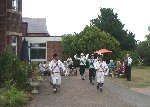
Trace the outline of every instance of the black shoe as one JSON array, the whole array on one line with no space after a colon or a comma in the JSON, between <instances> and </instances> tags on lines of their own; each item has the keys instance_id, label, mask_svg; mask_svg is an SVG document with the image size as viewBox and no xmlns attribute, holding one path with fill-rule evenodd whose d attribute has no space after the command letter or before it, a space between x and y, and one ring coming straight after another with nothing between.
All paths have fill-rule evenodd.
<instances>
[{"instance_id":1,"label":"black shoe","mask_svg":"<svg viewBox=\"0 0 150 107\"><path fill-rule=\"evenodd\" d=\"M97 84L97 89L99 89L99 84Z\"/></svg>"},{"instance_id":2,"label":"black shoe","mask_svg":"<svg viewBox=\"0 0 150 107\"><path fill-rule=\"evenodd\" d=\"M85 80L85 78L82 78L82 80Z\"/></svg>"},{"instance_id":3,"label":"black shoe","mask_svg":"<svg viewBox=\"0 0 150 107\"><path fill-rule=\"evenodd\" d=\"M94 83L91 84L94 85Z\"/></svg>"},{"instance_id":4,"label":"black shoe","mask_svg":"<svg viewBox=\"0 0 150 107\"><path fill-rule=\"evenodd\" d=\"M102 92L102 88L100 88L101 93Z\"/></svg>"},{"instance_id":5,"label":"black shoe","mask_svg":"<svg viewBox=\"0 0 150 107\"><path fill-rule=\"evenodd\" d=\"M50 84L53 85L52 81L50 81Z\"/></svg>"}]
</instances>

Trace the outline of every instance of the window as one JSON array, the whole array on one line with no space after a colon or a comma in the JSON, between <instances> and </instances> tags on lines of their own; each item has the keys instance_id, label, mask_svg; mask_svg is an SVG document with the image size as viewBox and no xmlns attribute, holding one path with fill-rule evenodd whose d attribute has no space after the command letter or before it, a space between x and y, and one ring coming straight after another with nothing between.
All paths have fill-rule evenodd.
<instances>
[{"instance_id":1,"label":"window","mask_svg":"<svg viewBox=\"0 0 150 107\"><path fill-rule=\"evenodd\" d=\"M16 56L17 54L17 36L12 36L12 51Z\"/></svg>"},{"instance_id":2,"label":"window","mask_svg":"<svg viewBox=\"0 0 150 107\"><path fill-rule=\"evenodd\" d=\"M36 61L46 61L47 57L47 50L46 43L32 43L30 44L31 48L30 53L30 57L33 62L33 60Z\"/></svg>"},{"instance_id":3,"label":"window","mask_svg":"<svg viewBox=\"0 0 150 107\"><path fill-rule=\"evenodd\" d=\"M12 8L16 11L18 11L18 0L12 0Z\"/></svg>"}]
</instances>

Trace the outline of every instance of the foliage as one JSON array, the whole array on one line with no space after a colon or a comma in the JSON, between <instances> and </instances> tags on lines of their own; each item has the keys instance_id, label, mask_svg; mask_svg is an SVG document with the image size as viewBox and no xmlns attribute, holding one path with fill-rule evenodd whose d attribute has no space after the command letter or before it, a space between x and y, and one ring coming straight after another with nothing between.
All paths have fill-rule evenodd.
<instances>
[{"instance_id":1,"label":"foliage","mask_svg":"<svg viewBox=\"0 0 150 107\"><path fill-rule=\"evenodd\" d=\"M120 51L118 59L122 60L120 61L124 61L124 60L126 56L126 54L129 54L133 61L132 64L135 65L140 65L138 64L142 65L140 61L141 61L140 56L137 52L138 51Z\"/></svg>"},{"instance_id":2,"label":"foliage","mask_svg":"<svg viewBox=\"0 0 150 107\"><path fill-rule=\"evenodd\" d=\"M138 44L137 45L137 52L138 52L140 56L143 61L143 64L147 66L150 66L150 53L149 55L150 51L150 35L146 35L146 40L141 42Z\"/></svg>"},{"instance_id":3,"label":"foliage","mask_svg":"<svg viewBox=\"0 0 150 107\"><path fill-rule=\"evenodd\" d=\"M113 13L113 9L109 8L100 8L100 10L101 14L97 16L99 17L98 18L94 19L91 20L92 25L96 26L97 27L103 31L107 32L112 36L118 41L119 41L121 49L124 50L129 50L127 51L131 50L130 51L135 49L136 42L134 38L135 38L135 35L131 32L128 33L128 31L123 29L124 27L124 23L123 25L119 19L118 20L118 15L117 13Z\"/></svg>"},{"instance_id":4,"label":"foliage","mask_svg":"<svg viewBox=\"0 0 150 107\"><path fill-rule=\"evenodd\" d=\"M21 61L17 58L18 57L14 55L10 49L7 49L0 57L0 83L4 85L3 86L5 85L5 81L7 81L11 80L12 85L13 84L16 84L17 88L20 89L26 89L29 85L29 81L28 81L31 76L33 69L32 65L27 62Z\"/></svg>"},{"instance_id":5,"label":"foliage","mask_svg":"<svg viewBox=\"0 0 150 107\"><path fill-rule=\"evenodd\" d=\"M35 67L36 69L35 68L33 72L32 73L32 77L31 75L30 81L41 81L39 82L43 81L41 74L38 69L39 68ZM34 64L34 66L35 66L35 65Z\"/></svg>"},{"instance_id":6,"label":"foliage","mask_svg":"<svg viewBox=\"0 0 150 107\"><path fill-rule=\"evenodd\" d=\"M63 35L63 53L65 58L69 56L68 55L72 57L76 54L78 54L78 55L82 52L86 54L90 54L96 52L94 51L98 50L102 48L105 48L113 51L112 55L110 56L113 57L117 57L118 53L119 50L120 52L118 40L117 42L116 39L109 34L101 31L101 30L96 27L92 26L86 26L83 31L82 31L78 34L73 35L67 34L69 35Z\"/></svg>"},{"instance_id":7,"label":"foliage","mask_svg":"<svg viewBox=\"0 0 150 107\"><path fill-rule=\"evenodd\" d=\"M27 96L24 91L19 91L16 87L15 89L15 85L13 85L8 89L3 89L0 93L0 106L7 107L20 107L24 105L26 102L27 104L28 99Z\"/></svg>"}]
</instances>

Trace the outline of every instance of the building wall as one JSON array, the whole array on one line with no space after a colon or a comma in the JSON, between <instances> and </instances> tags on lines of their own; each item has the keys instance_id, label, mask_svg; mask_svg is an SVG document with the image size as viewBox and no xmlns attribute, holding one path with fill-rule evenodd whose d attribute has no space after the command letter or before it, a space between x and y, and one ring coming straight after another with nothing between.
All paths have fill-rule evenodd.
<instances>
[{"instance_id":1,"label":"building wall","mask_svg":"<svg viewBox=\"0 0 150 107\"><path fill-rule=\"evenodd\" d=\"M12 0L0 0L0 52L1 52L5 49L7 45L11 46L12 40L11 41L12 37L10 36L18 36L16 37L22 36L22 0L18 0L18 11L15 11L12 6ZM18 37L18 42L17 40L18 46L17 50L19 53L19 48L20 40Z\"/></svg>"},{"instance_id":2,"label":"building wall","mask_svg":"<svg viewBox=\"0 0 150 107\"><path fill-rule=\"evenodd\" d=\"M47 44L47 60L50 61L51 60L54 53L57 53L61 60L62 54L62 42L60 41L48 41Z\"/></svg>"},{"instance_id":3,"label":"building wall","mask_svg":"<svg viewBox=\"0 0 150 107\"><path fill-rule=\"evenodd\" d=\"M47 33L28 33L27 36L31 36L40 37L44 37L47 36L45 37L51 36Z\"/></svg>"},{"instance_id":4,"label":"building wall","mask_svg":"<svg viewBox=\"0 0 150 107\"><path fill-rule=\"evenodd\" d=\"M47 57L46 61L50 61L51 60L54 53L57 53L60 57L61 59L62 55L62 37L60 36L52 36L48 37L26 37L24 38L28 41L28 45L30 48L30 43L46 43L47 45ZM30 49L28 49L29 53L29 57L30 55ZM23 36L22 39L23 41Z\"/></svg>"},{"instance_id":5,"label":"building wall","mask_svg":"<svg viewBox=\"0 0 150 107\"><path fill-rule=\"evenodd\" d=\"M7 5L7 0L0 0L0 53L3 49L4 51L4 47L6 46L6 10L7 6L6 3Z\"/></svg>"},{"instance_id":6,"label":"building wall","mask_svg":"<svg viewBox=\"0 0 150 107\"><path fill-rule=\"evenodd\" d=\"M14 10L12 6L12 0L8 0L7 11L7 26L8 36L10 33L14 33L14 35L22 36L22 0L18 0L18 10Z\"/></svg>"}]
</instances>

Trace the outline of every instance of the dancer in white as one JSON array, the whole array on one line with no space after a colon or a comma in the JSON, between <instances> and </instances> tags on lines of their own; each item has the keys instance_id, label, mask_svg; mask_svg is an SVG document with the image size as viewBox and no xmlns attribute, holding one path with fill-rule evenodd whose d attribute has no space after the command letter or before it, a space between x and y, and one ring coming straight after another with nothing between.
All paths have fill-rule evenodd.
<instances>
[{"instance_id":1,"label":"dancer in white","mask_svg":"<svg viewBox=\"0 0 150 107\"><path fill-rule=\"evenodd\" d=\"M97 85L97 89L101 89L99 90L102 91L102 89L104 82L104 75L105 77L104 72L106 71L107 65L102 59L102 58L101 54L99 57L98 55L98 60L95 64L96 73Z\"/></svg>"},{"instance_id":2,"label":"dancer in white","mask_svg":"<svg viewBox=\"0 0 150 107\"><path fill-rule=\"evenodd\" d=\"M80 53L81 58L79 58L78 59L77 54L73 57L77 60L80 60L80 71L79 69L82 80L85 80L85 74L84 76L86 63L86 58L82 52L81 55Z\"/></svg>"},{"instance_id":3,"label":"dancer in white","mask_svg":"<svg viewBox=\"0 0 150 107\"><path fill-rule=\"evenodd\" d=\"M49 69L51 73L52 80L53 86L53 90L55 94L56 92L58 87L60 87L61 83L61 68L64 72L65 70L65 68L62 62L59 60L58 59L57 53L56 52L53 56L53 60L51 61L49 65Z\"/></svg>"}]
</instances>

